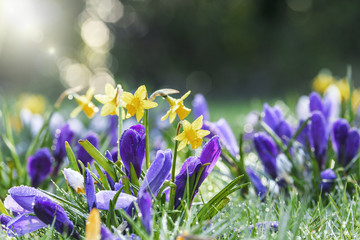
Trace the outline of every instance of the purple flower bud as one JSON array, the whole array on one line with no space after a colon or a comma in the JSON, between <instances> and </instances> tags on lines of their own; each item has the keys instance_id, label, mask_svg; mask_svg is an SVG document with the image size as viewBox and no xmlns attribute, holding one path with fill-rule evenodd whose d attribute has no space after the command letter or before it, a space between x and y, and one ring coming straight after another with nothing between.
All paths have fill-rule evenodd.
<instances>
[{"instance_id":1,"label":"purple flower bud","mask_svg":"<svg viewBox=\"0 0 360 240\"><path fill-rule=\"evenodd\" d=\"M192 103L193 107L193 111L194 119L196 119L200 116L203 115L203 120L206 121L210 121L210 115L205 97L201 94L196 94Z\"/></svg>"},{"instance_id":2,"label":"purple flower bud","mask_svg":"<svg viewBox=\"0 0 360 240\"><path fill-rule=\"evenodd\" d=\"M24 213L17 216L9 221L8 220L10 219L6 219L7 223L8 233L9 236L13 236L17 235L18 236L22 236L28 233L35 231L44 227L46 227L46 224L39 219L39 218L28 213Z\"/></svg>"},{"instance_id":3,"label":"purple flower bud","mask_svg":"<svg viewBox=\"0 0 360 240\"><path fill-rule=\"evenodd\" d=\"M91 164L93 160L93 159L85 149L78 143L77 159L79 159L86 167L89 162ZM96 148L98 148L99 139L98 138L97 134L93 133L89 133L85 138L87 140Z\"/></svg>"},{"instance_id":4,"label":"purple flower bud","mask_svg":"<svg viewBox=\"0 0 360 240\"><path fill-rule=\"evenodd\" d=\"M28 160L27 170L30 177L32 186L34 187L38 187L43 180L47 178L47 177L50 173L52 169L52 159L51 154L48 148L42 148L38 150L37 150L34 155L29 157Z\"/></svg>"},{"instance_id":5,"label":"purple flower bud","mask_svg":"<svg viewBox=\"0 0 360 240\"><path fill-rule=\"evenodd\" d=\"M265 170L274 180L277 176L276 157L277 157L278 153L275 143L272 138L265 133L261 132L254 135L254 142L255 148L259 156L259 157L263 164Z\"/></svg>"},{"instance_id":6,"label":"purple flower bud","mask_svg":"<svg viewBox=\"0 0 360 240\"><path fill-rule=\"evenodd\" d=\"M309 126L308 122L299 134L298 133L297 141L301 143L302 145L306 147L308 145L309 139L308 135L309 131ZM296 131L304 124L304 120L300 120L299 123L298 127Z\"/></svg>"},{"instance_id":7,"label":"purple flower bud","mask_svg":"<svg viewBox=\"0 0 360 240\"><path fill-rule=\"evenodd\" d=\"M321 184L322 192L326 192L330 191L333 185L335 180L337 177L335 173L332 169L327 169L323 171L322 171L320 175L321 179Z\"/></svg>"},{"instance_id":8,"label":"purple flower bud","mask_svg":"<svg viewBox=\"0 0 360 240\"><path fill-rule=\"evenodd\" d=\"M118 116L116 115L109 115L108 119L109 123L109 134L111 138L110 143L109 145L114 147L117 146L118 136Z\"/></svg>"},{"instance_id":9,"label":"purple flower bud","mask_svg":"<svg viewBox=\"0 0 360 240\"><path fill-rule=\"evenodd\" d=\"M42 197L48 198L48 196L44 193L34 188L26 186L17 186L9 189L8 192L12 198L19 205L24 209L28 211L33 211L33 204L35 197L39 196Z\"/></svg>"},{"instance_id":10,"label":"purple flower bud","mask_svg":"<svg viewBox=\"0 0 360 240\"><path fill-rule=\"evenodd\" d=\"M147 172L141 185L139 191L138 195L139 194L147 189L148 192L153 196L157 196L158 192L159 192L160 188L166 179L166 178L170 172L172 164L172 153L170 149L164 151L160 150L157 152L155 160L153 162Z\"/></svg>"},{"instance_id":11,"label":"purple flower bud","mask_svg":"<svg viewBox=\"0 0 360 240\"><path fill-rule=\"evenodd\" d=\"M201 177L200 176L199 182L197 188L198 188L205 179L210 173L215 166L216 163L220 155L221 151L220 142L219 143L219 138L220 137L216 136L211 139L204 146L200 156L200 160L203 165L209 163L211 163L210 164L206 166Z\"/></svg>"},{"instance_id":12,"label":"purple flower bud","mask_svg":"<svg viewBox=\"0 0 360 240\"><path fill-rule=\"evenodd\" d=\"M344 119L340 119L333 123L333 125L331 135L333 147L334 150L337 154L338 162L340 163L344 163L345 152L346 142L350 126L349 126L348 122Z\"/></svg>"},{"instance_id":13,"label":"purple flower bud","mask_svg":"<svg viewBox=\"0 0 360 240\"><path fill-rule=\"evenodd\" d=\"M100 240L117 240L118 238L114 236L110 230L105 226L101 226L101 232L100 230L101 238Z\"/></svg>"},{"instance_id":14,"label":"purple flower bud","mask_svg":"<svg viewBox=\"0 0 360 240\"><path fill-rule=\"evenodd\" d=\"M212 132L216 135L218 135L222 143L229 152L231 155L236 156L239 154L239 147L235 137L229 125L225 119L222 118L214 124Z\"/></svg>"},{"instance_id":15,"label":"purple flower bud","mask_svg":"<svg viewBox=\"0 0 360 240\"><path fill-rule=\"evenodd\" d=\"M309 97L310 102L309 109L310 107L310 112L319 111L324 114L324 108L322 100L320 95L316 92L312 92Z\"/></svg>"},{"instance_id":16,"label":"purple flower bud","mask_svg":"<svg viewBox=\"0 0 360 240\"><path fill-rule=\"evenodd\" d=\"M247 174L249 177L255 188L256 192L256 193L259 197L260 194L260 198L262 198L266 195L267 191L267 188L262 184L261 180L257 175L254 170L253 170L249 167L247 167L246 170Z\"/></svg>"},{"instance_id":17,"label":"purple flower bud","mask_svg":"<svg viewBox=\"0 0 360 240\"><path fill-rule=\"evenodd\" d=\"M74 229L74 225L68 217L63 208L54 202L47 198L35 196L33 209L36 216L44 223L50 225L54 224L54 228L61 234L65 233L69 236L70 235L78 240L80 238L78 234Z\"/></svg>"},{"instance_id":18,"label":"purple flower bud","mask_svg":"<svg viewBox=\"0 0 360 240\"><path fill-rule=\"evenodd\" d=\"M288 142L292 137L293 133L292 134L292 129L290 125L287 121L284 120L280 122L276 129L276 133L282 140L286 145Z\"/></svg>"},{"instance_id":19,"label":"purple flower bud","mask_svg":"<svg viewBox=\"0 0 360 240\"><path fill-rule=\"evenodd\" d=\"M141 217L142 222L145 228L149 235L151 234L151 230L153 215L152 202L152 198L150 194L146 191L143 191L139 196L138 201L138 205L142 216Z\"/></svg>"},{"instance_id":20,"label":"purple flower bud","mask_svg":"<svg viewBox=\"0 0 360 240\"><path fill-rule=\"evenodd\" d=\"M54 145L53 155L56 161L60 163L61 163L63 159L66 155L66 151L65 144L66 141L70 144L73 138L74 134L74 133L70 128L69 124L65 124L61 129L57 129L55 134Z\"/></svg>"},{"instance_id":21,"label":"purple flower bud","mask_svg":"<svg viewBox=\"0 0 360 240\"><path fill-rule=\"evenodd\" d=\"M8 222L10 222L12 218L4 214L1 214L0 217L0 223L2 227L2 231L3 230L7 229L5 227L7 226Z\"/></svg>"},{"instance_id":22,"label":"purple flower bud","mask_svg":"<svg viewBox=\"0 0 360 240\"><path fill-rule=\"evenodd\" d=\"M86 168L85 182L84 184L85 190L88 206L89 212L94 208L96 208L96 201L95 188L94 184L93 179L89 170Z\"/></svg>"},{"instance_id":23,"label":"purple flower bud","mask_svg":"<svg viewBox=\"0 0 360 240\"><path fill-rule=\"evenodd\" d=\"M326 123L325 119L322 113L318 111L314 111L316 112L312 112L311 120L309 130L309 138L310 146L315 155L315 159L318 161L319 167L321 170L324 166L326 161L327 153L328 136L327 132Z\"/></svg>"},{"instance_id":24,"label":"purple flower bud","mask_svg":"<svg viewBox=\"0 0 360 240\"><path fill-rule=\"evenodd\" d=\"M360 138L358 130L354 128L353 128L349 131L346 142L345 155L345 166L348 165L357 154L359 152L360 142Z\"/></svg>"},{"instance_id":25,"label":"purple flower bud","mask_svg":"<svg viewBox=\"0 0 360 240\"><path fill-rule=\"evenodd\" d=\"M96 204L98 209L105 210L109 210L109 204L111 199L112 201L117 192L115 191L104 190L97 193L96 194ZM132 203L132 202L136 200L136 197L133 196L125 193L120 193L120 194L115 205L115 209L121 209L119 208L126 210Z\"/></svg>"},{"instance_id":26,"label":"purple flower bud","mask_svg":"<svg viewBox=\"0 0 360 240\"><path fill-rule=\"evenodd\" d=\"M282 120L284 120L283 114L282 113L280 109L276 106L273 108L271 108L266 102L263 107L263 120L269 127L275 131L275 130Z\"/></svg>"},{"instance_id":27,"label":"purple flower bud","mask_svg":"<svg viewBox=\"0 0 360 240\"><path fill-rule=\"evenodd\" d=\"M125 167L127 175L131 180L130 173L130 163L132 163L138 178L140 178L143 161L145 157L145 129L143 125L135 125L130 128L124 131L120 139L120 152L121 158Z\"/></svg>"}]
</instances>

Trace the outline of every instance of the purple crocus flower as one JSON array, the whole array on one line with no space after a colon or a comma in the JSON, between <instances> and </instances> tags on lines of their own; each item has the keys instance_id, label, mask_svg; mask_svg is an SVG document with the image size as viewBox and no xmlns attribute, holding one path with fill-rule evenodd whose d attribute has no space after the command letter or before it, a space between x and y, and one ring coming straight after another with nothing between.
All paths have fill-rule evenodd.
<instances>
[{"instance_id":1,"label":"purple crocus flower","mask_svg":"<svg viewBox=\"0 0 360 240\"><path fill-rule=\"evenodd\" d=\"M335 173L332 169L326 169L320 173L321 180L321 184L322 192L326 192L330 191L333 185L335 180L337 177Z\"/></svg>"},{"instance_id":2,"label":"purple crocus flower","mask_svg":"<svg viewBox=\"0 0 360 240\"><path fill-rule=\"evenodd\" d=\"M86 196L88 205L89 212L94 208L96 208L96 201L95 188L94 184L93 179L89 170L89 169L86 168L85 181L84 185L85 189Z\"/></svg>"},{"instance_id":3,"label":"purple crocus flower","mask_svg":"<svg viewBox=\"0 0 360 240\"><path fill-rule=\"evenodd\" d=\"M100 232L101 238L100 240L118 240L118 238L114 236L110 230L105 226L102 225L101 228Z\"/></svg>"},{"instance_id":4,"label":"purple crocus flower","mask_svg":"<svg viewBox=\"0 0 360 240\"><path fill-rule=\"evenodd\" d=\"M96 205L98 209L105 210L109 210L109 206L110 200L112 200L115 196L117 192L108 190L104 190L97 193L96 194ZM120 194L115 205L115 209L122 209L126 210L136 199L137 198L133 196L125 193L120 193Z\"/></svg>"},{"instance_id":5,"label":"purple crocus flower","mask_svg":"<svg viewBox=\"0 0 360 240\"><path fill-rule=\"evenodd\" d=\"M65 156L66 156L66 152L65 143L66 141L70 144L73 138L74 134L74 132L70 129L70 125L69 124L65 124L64 126L59 129L56 130L54 142L54 146L53 155L56 161L56 162L60 164Z\"/></svg>"},{"instance_id":6,"label":"purple crocus flower","mask_svg":"<svg viewBox=\"0 0 360 240\"><path fill-rule=\"evenodd\" d=\"M274 180L277 176L277 173L276 160L278 153L274 140L269 136L265 133L261 132L254 135L254 142L255 148L259 156L259 157L263 164L265 170Z\"/></svg>"},{"instance_id":7,"label":"purple crocus flower","mask_svg":"<svg viewBox=\"0 0 360 240\"><path fill-rule=\"evenodd\" d=\"M38 187L43 180L47 178L47 177L50 173L52 169L52 159L51 154L48 148L42 148L38 150L37 150L34 155L29 157L28 160L27 170L30 177L32 186L34 187Z\"/></svg>"},{"instance_id":8,"label":"purple crocus flower","mask_svg":"<svg viewBox=\"0 0 360 240\"><path fill-rule=\"evenodd\" d=\"M196 157L191 157L186 160L183 165L178 175L176 176L175 183L177 187L175 195L175 208L179 206L180 202L183 197L185 190L187 179L189 177L191 183L195 184L195 181L200 170L203 165L208 164L203 170L198 182L196 186L190 186L190 192L195 194L189 198L192 200L201 184L210 173L214 167L220 155L221 151L220 143L219 141L219 137L215 136L207 143L205 145L201 153L200 158Z\"/></svg>"},{"instance_id":9,"label":"purple crocus flower","mask_svg":"<svg viewBox=\"0 0 360 240\"><path fill-rule=\"evenodd\" d=\"M249 167L247 167L246 170L247 174L249 177L255 188L257 196L261 195L260 196L260 198L262 198L266 195L267 191L267 188L262 184L261 180L255 172L254 170L253 170Z\"/></svg>"},{"instance_id":10,"label":"purple crocus flower","mask_svg":"<svg viewBox=\"0 0 360 240\"><path fill-rule=\"evenodd\" d=\"M324 99L322 100L321 96L317 93L316 92L312 92L309 97L309 102L310 100L309 106L310 112L320 111L323 115L325 119L328 124L332 122L335 118L336 120L339 110L339 100L336 100L337 96L333 96L333 94L331 93L326 95Z\"/></svg>"},{"instance_id":11,"label":"purple crocus flower","mask_svg":"<svg viewBox=\"0 0 360 240\"><path fill-rule=\"evenodd\" d=\"M46 224L40 220L37 216L34 216L30 213L25 213L17 216L12 219L7 223L8 233L9 236L13 236L17 235L18 236L22 236L26 234L37 230L46 227L47 224Z\"/></svg>"},{"instance_id":12,"label":"purple crocus flower","mask_svg":"<svg viewBox=\"0 0 360 240\"><path fill-rule=\"evenodd\" d=\"M143 191L139 197L138 198L138 204L141 214L141 219L144 226L149 235L151 234L151 229L153 216L152 201L152 197L147 191Z\"/></svg>"},{"instance_id":13,"label":"purple crocus flower","mask_svg":"<svg viewBox=\"0 0 360 240\"><path fill-rule=\"evenodd\" d=\"M140 187L138 194L140 194L144 191L146 190L153 196L157 196L158 192L159 192L160 188L166 179L166 178L170 172L172 164L172 153L170 149L164 150L166 151L159 150L156 155L155 159L148 170Z\"/></svg>"},{"instance_id":14,"label":"purple crocus flower","mask_svg":"<svg viewBox=\"0 0 360 240\"><path fill-rule=\"evenodd\" d=\"M33 208L36 217L40 219L44 223L50 225L54 223L54 228L61 234L65 233L69 236L70 235L76 239L80 238L78 234L74 229L74 225L67 215L65 211L62 207L51 200L47 198L36 196L34 201Z\"/></svg>"},{"instance_id":15,"label":"purple crocus flower","mask_svg":"<svg viewBox=\"0 0 360 240\"><path fill-rule=\"evenodd\" d=\"M225 119L221 118L212 126L212 131L214 135L218 135L222 143L229 152L231 155L236 156L239 154L239 147L233 132L232 131L228 123Z\"/></svg>"},{"instance_id":16,"label":"purple crocus flower","mask_svg":"<svg viewBox=\"0 0 360 240\"><path fill-rule=\"evenodd\" d=\"M334 150L337 154L338 162L345 166L350 163L353 158L355 157L359 150L360 143L360 139L359 132L354 128L350 129L350 125L348 123L345 119L338 119L333 125L331 134L333 147Z\"/></svg>"},{"instance_id":17,"label":"purple crocus flower","mask_svg":"<svg viewBox=\"0 0 360 240\"><path fill-rule=\"evenodd\" d=\"M93 159L85 149L78 143L77 159L79 159L86 167L89 162L91 164L93 160ZM87 140L96 148L98 148L99 140L98 135L94 133L90 133L84 138Z\"/></svg>"},{"instance_id":18,"label":"purple crocus flower","mask_svg":"<svg viewBox=\"0 0 360 240\"><path fill-rule=\"evenodd\" d=\"M30 187L26 186L17 186L9 189L8 192L13 200L20 206L24 209L28 211L33 211L33 204L35 197L39 197L38 196L42 197L49 198L46 194L35 188Z\"/></svg>"},{"instance_id":19,"label":"purple crocus flower","mask_svg":"<svg viewBox=\"0 0 360 240\"><path fill-rule=\"evenodd\" d=\"M309 127L309 140L310 146L312 150L314 153L315 158L318 162L320 170L324 167L326 160L327 155L328 133L327 135L326 121L323 115L320 111L314 111L313 113L312 111L311 119Z\"/></svg>"},{"instance_id":20,"label":"purple crocus flower","mask_svg":"<svg viewBox=\"0 0 360 240\"><path fill-rule=\"evenodd\" d=\"M145 129L143 125L135 125L124 131L120 139L120 154L128 176L131 180L130 173L130 162L134 168L138 178L140 178L143 161L145 157Z\"/></svg>"},{"instance_id":21,"label":"purple crocus flower","mask_svg":"<svg viewBox=\"0 0 360 240\"><path fill-rule=\"evenodd\" d=\"M210 115L207 103L205 97L201 94L196 94L192 103L193 107L194 120L195 119L202 115L204 121L210 121Z\"/></svg>"},{"instance_id":22,"label":"purple crocus flower","mask_svg":"<svg viewBox=\"0 0 360 240\"><path fill-rule=\"evenodd\" d=\"M109 134L111 138L110 141L109 145L115 147L117 146L118 136L118 116L116 115L109 115L108 119L109 123Z\"/></svg>"},{"instance_id":23,"label":"purple crocus flower","mask_svg":"<svg viewBox=\"0 0 360 240\"><path fill-rule=\"evenodd\" d=\"M309 131L309 124L308 122L299 134L298 133L297 141L302 144L302 145L306 147L308 145L309 141L308 135ZM304 120L300 120L299 123L298 127L296 131L304 124Z\"/></svg>"}]
</instances>

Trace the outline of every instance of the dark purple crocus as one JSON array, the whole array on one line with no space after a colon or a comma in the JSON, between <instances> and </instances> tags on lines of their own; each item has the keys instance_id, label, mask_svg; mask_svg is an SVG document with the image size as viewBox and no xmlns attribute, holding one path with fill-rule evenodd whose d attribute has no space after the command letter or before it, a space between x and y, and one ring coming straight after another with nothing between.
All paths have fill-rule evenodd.
<instances>
[{"instance_id":1,"label":"dark purple crocus","mask_svg":"<svg viewBox=\"0 0 360 240\"><path fill-rule=\"evenodd\" d=\"M141 214L141 219L144 226L146 230L149 235L151 234L151 229L153 216L152 201L152 197L147 191L143 191L139 196L137 201Z\"/></svg>"},{"instance_id":2,"label":"dark purple crocus","mask_svg":"<svg viewBox=\"0 0 360 240\"><path fill-rule=\"evenodd\" d=\"M96 208L96 196L94 182L90 172L88 168L86 168L85 180L84 184L85 190L88 206L89 212L94 208Z\"/></svg>"},{"instance_id":3,"label":"dark purple crocus","mask_svg":"<svg viewBox=\"0 0 360 240\"><path fill-rule=\"evenodd\" d=\"M160 188L166 179L166 178L170 172L172 164L172 152L170 149L164 150L166 151L159 150L156 155L155 159L148 170L140 187L138 194L140 194L144 191L147 190L151 195L156 197L160 189Z\"/></svg>"},{"instance_id":4,"label":"dark purple crocus","mask_svg":"<svg viewBox=\"0 0 360 240\"><path fill-rule=\"evenodd\" d=\"M283 114L281 110L278 106L271 107L266 103L265 102L263 109L263 120L282 140L286 145L292 136L292 129L290 125L285 119Z\"/></svg>"},{"instance_id":5,"label":"dark purple crocus","mask_svg":"<svg viewBox=\"0 0 360 240\"><path fill-rule=\"evenodd\" d=\"M350 125L348 123L345 119L338 119L333 125L331 134L332 140L333 148L337 155L338 162L345 166L350 163L357 154L359 150L360 143L360 139L359 132L354 128L350 129Z\"/></svg>"},{"instance_id":6,"label":"dark purple crocus","mask_svg":"<svg viewBox=\"0 0 360 240\"><path fill-rule=\"evenodd\" d=\"M308 145L309 141L308 135L309 131L309 123L307 123L299 134L298 133L297 141L303 145L305 148ZM296 131L298 131L304 123L304 120L300 120L299 123L298 127Z\"/></svg>"},{"instance_id":7,"label":"dark purple crocus","mask_svg":"<svg viewBox=\"0 0 360 240\"><path fill-rule=\"evenodd\" d=\"M57 163L61 164L63 160L63 159L66 155L66 151L65 144L66 140L70 145L74 135L74 132L70 129L70 125L68 123L61 128L56 130L54 142L54 146L53 155Z\"/></svg>"},{"instance_id":8,"label":"dark purple crocus","mask_svg":"<svg viewBox=\"0 0 360 240\"><path fill-rule=\"evenodd\" d=\"M8 223L12 218L4 214L1 214L0 217L0 223L2 227L2 230L5 230L5 225L6 227Z\"/></svg>"},{"instance_id":9,"label":"dark purple crocus","mask_svg":"<svg viewBox=\"0 0 360 240\"><path fill-rule=\"evenodd\" d=\"M277 176L277 173L276 160L278 153L274 140L269 136L265 133L261 132L254 135L254 140L253 138L255 148L261 161L262 161L265 170L274 180Z\"/></svg>"},{"instance_id":10,"label":"dark purple crocus","mask_svg":"<svg viewBox=\"0 0 360 240\"><path fill-rule=\"evenodd\" d=\"M47 198L37 196L34 201L33 210L36 216L44 223L50 225L54 224L54 228L61 234L66 233L67 236L71 235L73 238L78 239L80 238L78 234L74 229L74 225L67 215L65 211L62 207L51 200Z\"/></svg>"},{"instance_id":11,"label":"dark purple crocus","mask_svg":"<svg viewBox=\"0 0 360 240\"><path fill-rule=\"evenodd\" d=\"M309 128L309 140L310 146L319 165L320 170L324 167L326 161L327 155L327 149L328 139L327 126L326 121L323 115L320 111L316 111L312 113Z\"/></svg>"},{"instance_id":12,"label":"dark purple crocus","mask_svg":"<svg viewBox=\"0 0 360 240\"><path fill-rule=\"evenodd\" d=\"M85 149L78 143L77 159L81 161L84 165L86 167L88 163L91 164L93 160L93 159ZM96 148L98 148L99 140L98 135L94 133L90 133L84 138L87 140Z\"/></svg>"},{"instance_id":13,"label":"dark purple crocus","mask_svg":"<svg viewBox=\"0 0 360 240\"><path fill-rule=\"evenodd\" d=\"M320 175L321 179L321 184L322 192L329 192L331 189L337 177L335 173L332 169L327 169L323 171L322 171Z\"/></svg>"},{"instance_id":14,"label":"dark purple crocus","mask_svg":"<svg viewBox=\"0 0 360 240\"><path fill-rule=\"evenodd\" d=\"M143 125L135 125L124 131L120 139L120 155L126 170L127 175L131 180L130 173L130 163L132 164L135 170L138 179L140 177L142 168L143 161L145 157L145 129Z\"/></svg>"},{"instance_id":15,"label":"dark purple crocus","mask_svg":"<svg viewBox=\"0 0 360 240\"><path fill-rule=\"evenodd\" d=\"M338 108L337 103L336 96L328 95L326 95L323 100L320 95L316 92L312 92L309 97L309 101L310 101L309 105L309 109L311 113L317 111L321 112L323 115L325 119L328 124L333 121L333 119L337 117L339 109L336 108Z\"/></svg>"},{"instance_id":16,"label":"dark purple crocus","mask_svg":"<svg viewBox=\"0 0 360 240\"><path fill-rule=\"evenodd\" d=\"M194 119L196 119L200 116L202 115L204 121L210 121L210 115L207 103L205 97L201 94L196 94L192 103L193 107L193 111Z\"/></svg>"},{"instance_id":17,"label":"dark purple crocus","mask_svg":"<svg viewBox=\"0 0 360 240\"><path fill-rule=\"evenodd\" d=\"M219 157L221 152L221 148L218 136L214 136L208 143L206 143L201 153L200 158L196 157L191 157L186 160L183 165L178 175L176 176L175 183L177 187L175 195L175 209L179 205L184 194L188 176L191 184L195 184L196 179L198 174L200 170L203 165L209 164L203 168L202 174L199 178L197 185L189 185L190 192L195 194L189 198L192 200L199 188L202 183L205 179L210 173L214 167Z\"/></svg>"},{"instance_id":18,"label":"dark purple crocus","mask_svg":"<svg viewBox=\"0 0 360 240\"><path fill-rule=\"evenodd\" d=\"M34 187L38 187L43 180L47 178L47 177L50 173L52 169L52 159L51 154L48 148L42 148L38 150L37 150L34 155L28 158L27 171L30 177L32 186Z\"/></svg>"},{"instance_id":19,"label":"dark purple crocus","mask_svg":"<svg viewBox=\"0 0 360 240\"><path fill-rule=\"evenodd\" d=\"M262 198L265 196L267 192L267 188L262 184L261 180L255 172L254 170L253 170L249 167L247 167L246 170L247 174L249 177L255 188L257 196L261 196L259 197Z\"/></svg>"},{"instance_id":20,"label":"dark purple crocus","mask_svg":"<svg viewBox=\"0 0 360 240\"><path fill-rule=\"evenodd\" d=\"M109 123L109 127L108 132L111 138L110 137L110 142L109 144L110 146L115 147L117 146L118 136L118 116L116 115L109 115L108 118Z\"/></svg>"}]
</instances>

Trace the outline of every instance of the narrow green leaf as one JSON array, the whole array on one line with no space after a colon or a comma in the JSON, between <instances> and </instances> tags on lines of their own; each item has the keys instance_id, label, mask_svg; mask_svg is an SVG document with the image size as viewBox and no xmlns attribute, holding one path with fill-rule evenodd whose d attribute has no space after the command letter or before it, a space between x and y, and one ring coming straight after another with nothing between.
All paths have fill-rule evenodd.
<instances>
[{"instance_id":1,"label":"narrow green leaf","mask_svg":"<svg viewBox=\"0 0 360 240\"><path fill-rule=\"evenodd\" d=\"M74 170L80 172L80 170L77 163L76 158L71 148L70 144L66 141L65 143L65 147L68 158L72 165Z\"/></svg>"},{"instance_id":2,"label":"narrow green leaf","mask_svg":"<svg viewBox=\"0 0 360 240\"><path fill-rule=\"evenodd\" d=\"M0 198L0 211L1 213L6 215L9 216L10 216L10 215L4 206L2 201L1 200Z\"/></svg>"},{"instance_id":3,"label":"narrow green leaf","mask_svg":"<svg viewBox=\"0 0 360 240\"><path fill-rule=\"evenodd\" d=\"M107 180L107 178L101 170L100 167L97 162L94 162L94 165L99 176L102 184L105 190L111 190L110 186Z\"/></svg>"},{"instance_id":4,"label":"narrow green leaf","mask_svg":"<svg viewBox=\"0 0 360 240\"><path fill-rule=\"evenodd\" d=\"M139 181L138 180L137 175L134 168L133 164L130 161L130 173L131 183L138 187L140 187ZM136 192L135 196L137 194Z\"/></svg>"},{"instance_id":5,"label":"narrow green leaf","mask_svg":"<svg viewBox=\"0 0 360 240\"><path fill-rule=\"evenodd\" d=\"M8 138L4 135L3 134L3 139L5 144L8 148L10 151L12 157L14 161L15 166L18 176L22 178L24 177L23 173L23 167L20 161L20 159L16 151L16 149L15 147Z\"/></svg>"},{"instance_id":6,"label":"narrow green leaf","mask_svg":"<svg viewBox=\"0 0 360 240\"><path fill-rule=\"evenodd\" d=\"M142 226L139 226L140 224L135 223L133 219L122 209L119 210L121 214L135 231L136 235L137 235L141 238L140 239L146 240L150 238L149 237L147 233L143 230Z\"/></svg>"},{"instance_id":7,"label":"narrow green leaf","mask_svg":"<svg viewBox=\"0 0 360 240\"><path fill-rule=\"evenodd\" d=\"M122 183L124 187L124 192L128 194L132 194L131 191L130 186L130 182L127 176L123 176L122 179Z\"/></svg>"}]
</instances>

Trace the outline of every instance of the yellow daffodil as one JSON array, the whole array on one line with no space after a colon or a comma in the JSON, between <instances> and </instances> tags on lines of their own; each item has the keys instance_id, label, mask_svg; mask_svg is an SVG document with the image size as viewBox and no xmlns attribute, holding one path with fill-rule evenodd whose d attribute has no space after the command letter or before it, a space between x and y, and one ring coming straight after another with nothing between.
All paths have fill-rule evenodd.
<instances>
[{"instance_id":1,"label":"yellow daffodil","mask_svg":"<svg viewBox=\"0 0 360 240\"><path fill-rule=\"evenodd\" d=\"M313 89L318 92L322 94L323 94L330 85L335 83L336 82L335 78L331 75L326 73L320 73L314 78L313 83Z\"/></svg>"},{"instance_id":2,"label":"yellow daffodil","mask_svg":"<svg viewBox=\"0 0 360 240\"><path fill-rule=\"evenodd\" d=\"M82 95L80 96L76 94L74 96L76 101L78 102L79 106L72 111L70 116L73 118L76 117L82 110L86 114L88 118L92 118L98 110L98 109L91 101L92 98L94 94L94 88L89 88L85 95Z\"/></svg>"},{"instance_id":3,"label":"yellow daffodil","mask_svg":"<svg viewBox=\"0 0 360 240\"><path fill-rule=\"evenodd\" d=\"M89 214L89 215L86 222L85 233L85 239L88 240L97 240L101 238L101 220L99 211L95 208L93 208Z\"/></svg>"},{"instance_id":4,"label":"yellow daffodil","mask_svg":"<svg viewBox=\"0 0 360 240\"><path fill-rule=\"evenodd\" d=\"M201 129L203 124L203 117L201 114L192 124L185 120L184 120L182 124L183 128L183 132L174 138L174 140L180 141L180 143L178 147L178 151L182 150L187 144L191 144L192 149L196 149L201 146L203 141L203 138L211 133L207 130L203 130Z\"/></svg>"},{"instance_id":5,"label":"yellow daffodil","mask_svg":"<svg viewBox=\"0 0 360 240\"><path fill-rule=\"evenodd\" d=\"M101 116L114 115L119 115L119 113L120 99L123 91L120 84L116 86L118 87L114 88L111 84L107 83L105 86L105 95L95 95L95 99L99 101L99 102L103 104L103 106L101 110Z\"/></svg>"},{"instance_id":6,"label":"yellow daffodil","mask_svg":"<svg viewBox=\"0 0 360 240\"><path fill-rule=\"evenodd\" d=\"M147 100L147 92L146 87L142 84L136 91L133 96L131 93L127 92L123 92L122 97L125 107L127 111L127 115L126 117L128 118L135 115L136 113L136 118L138 122L141 120L144 114L144 110L156 107L158 104L154 102Z\"/></svg>"},{"instance_id":7,"label":"yellow daffodil","mask_svg":"<svg viewBox=\"0 0 360 240\"><path fill-rule=\"evenodd\" d=\"M186 97L188 97L191 92L192 91L188 91L187 93L183 95L180 99L175 99L169 96L166 96L166 99L170 105L170 110L160 119L163 120L164 120L169 117L170 123L172 123L176 117L176 113L179 116L180 120L184 120L188 115L191 111L192 110L184 106L183 102Z\"/></svg>"},{"instance_id":8,"label":"yellow daffodil","mask_svg":"<svg viewBox=\"0 0 360 240\"><path fill-rule=\"evenodd\" d=\"M46 101L45 97L41 95L23 94L22 96L21 94L19 101L18 100L18 105L20 109L27 109L31 111L31 113L36 114L41 114L43 113L45 109Z\"/></svg>"},{"instance_id":9,"label":"yellow daffodil","mask_svg":"<svg viewBox=\"0 0 360 240\"><path fill-rule=\"evenodd\" d=\"M337 86L341 94L342 100L348 101L347 100L349 99L350 95L350 87L346 78L343 78L336 82L336 86Z\"/></svg>"},{"instance_id":10,"label":"yellow daffodil","mask_svg":"<svg viewBox=\"0 0 360 240\"><path fill-rule=\"evenodd\" d=\"M359 89L355 89L352 94L352 103L353 111L356 112L360 104L360 91Z\"/></svg>"}]
</instances>

